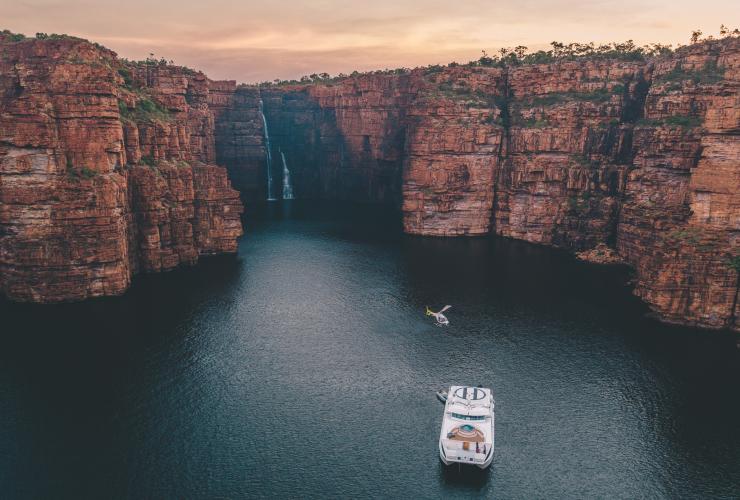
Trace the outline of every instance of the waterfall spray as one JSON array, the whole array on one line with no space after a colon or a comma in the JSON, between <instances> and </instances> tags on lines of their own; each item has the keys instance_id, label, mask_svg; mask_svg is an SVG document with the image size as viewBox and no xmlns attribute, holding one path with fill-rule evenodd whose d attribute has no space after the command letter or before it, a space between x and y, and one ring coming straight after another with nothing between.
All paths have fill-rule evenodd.
<instances>
[{"instance_id":1,"label":"waterfall spray","mask_svg":"<svg viewBox=\"0 0 740 500\"><path fill-rule=\"evenodd\" d=\"M288 168L285 156L282 150L280 152L282 160L283 170L283 191L282 195L283 199L289 200L294 198L290 172Z\"/></svg>"}]
</instances>

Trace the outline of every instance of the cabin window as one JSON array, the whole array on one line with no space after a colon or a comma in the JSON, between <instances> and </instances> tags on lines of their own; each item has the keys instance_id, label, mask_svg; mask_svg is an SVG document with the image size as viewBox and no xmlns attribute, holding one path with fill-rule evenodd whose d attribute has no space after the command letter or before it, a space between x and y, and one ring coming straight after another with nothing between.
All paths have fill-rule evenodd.
<instances>
[{"instance_id":1,"label":"cabin window","mask_svg":"<svg viewBox=\"0 0 740 500\"><path fill-rule=\"evenodd\" d=\"M475 416L452 413L452 417L463 420L473 420L480 421L485 420L486 416Z\"/></svg>"}]
</instances>

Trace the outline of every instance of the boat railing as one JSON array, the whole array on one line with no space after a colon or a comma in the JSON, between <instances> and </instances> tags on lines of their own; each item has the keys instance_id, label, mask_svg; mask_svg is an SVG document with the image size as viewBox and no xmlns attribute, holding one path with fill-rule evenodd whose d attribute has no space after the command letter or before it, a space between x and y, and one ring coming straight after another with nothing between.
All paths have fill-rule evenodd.
<instances>
[{"instance_id":1,"label":"boat railing","mask_svg":"<svg viewBox=\"0 0 740 500\"><path fill-rule=\"evenodd\" d=\"M492 445L492 443L482 443L478 442L443 439L442 442L445 449L450 451L461 452L472 455L481 455L485 456Z\"/></svg>"}]
</instances>

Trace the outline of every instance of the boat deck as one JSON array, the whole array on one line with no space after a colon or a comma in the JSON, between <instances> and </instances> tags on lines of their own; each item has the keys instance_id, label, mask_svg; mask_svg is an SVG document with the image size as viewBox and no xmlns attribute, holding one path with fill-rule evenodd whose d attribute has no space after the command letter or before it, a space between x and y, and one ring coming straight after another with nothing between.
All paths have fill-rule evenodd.
<instances>
[{"instance_id":1,"label":"boat deck","mask_svg":"<svg viewBox=\"0 0 740 500\"><path fill-rule=\"evenodd\" d=\"M484 433L480 430L471 426L467 426L468 428L464 425L453 428L447 435L447 440L467 442L475 442L482 443L486 441Z\"/></svg>"}]
</instances>

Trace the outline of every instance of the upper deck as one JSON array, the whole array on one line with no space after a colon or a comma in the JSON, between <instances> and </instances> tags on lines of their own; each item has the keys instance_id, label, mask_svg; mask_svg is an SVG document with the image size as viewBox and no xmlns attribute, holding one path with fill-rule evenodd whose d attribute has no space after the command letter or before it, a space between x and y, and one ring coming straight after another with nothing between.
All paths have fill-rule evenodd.
<instances>
[{"instance_id":1,"label":"upper deck","mask_svg":"<svg viewBox=\"0 0 740 500\"><path fill-rule=\"evenodd\" d=\"M445 411L466 416L486 416L491 414L493 410L493 400L490 389L477 387L459 386L452 386L448 395Z\"/></svg>"},{"instance_id":2,"label":"upper deck","mask_svg":"<svg viewBox=\"0 0 740 500\"><path fill-rule=\"evenodd\" d=\"M455 461L468 463L483 464L490 460L494 438L493 416L494 404L490 389L464 386L452 386L448 394L440 435L440 450L446 461Z\"/></svg>"}]
</instances>

